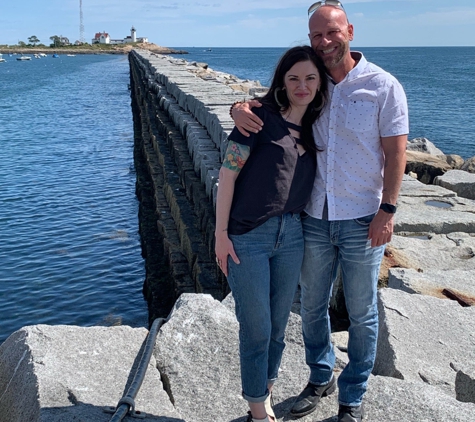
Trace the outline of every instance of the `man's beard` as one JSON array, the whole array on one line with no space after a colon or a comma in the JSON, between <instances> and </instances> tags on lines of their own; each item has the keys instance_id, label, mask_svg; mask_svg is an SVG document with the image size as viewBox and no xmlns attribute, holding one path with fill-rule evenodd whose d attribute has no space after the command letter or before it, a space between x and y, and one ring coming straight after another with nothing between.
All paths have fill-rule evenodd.
<instances>
[{"instance_id":1,"label":"man's beard","mask_svg":"<svg viewBox=\"0 0 475 422\"><path fill-rule=\"evenodd\" d=\"M337 56L332 57L328 58L322 57L323 60L326 68L330 70L338 66L343 60L349 50L349 44L350 43L346 42L341 44L340 45Z\"/></svg>"}]
</instances>

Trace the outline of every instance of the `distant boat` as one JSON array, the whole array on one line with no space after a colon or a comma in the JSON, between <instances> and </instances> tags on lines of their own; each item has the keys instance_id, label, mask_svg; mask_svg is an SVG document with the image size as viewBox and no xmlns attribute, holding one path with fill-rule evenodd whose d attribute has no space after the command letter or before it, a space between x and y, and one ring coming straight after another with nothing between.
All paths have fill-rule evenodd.
<instances>
[{"instance_id":1,"label":"distant boat","mask_svg":"<svg viewBox=\"0 0 475 422\"><path fill-rule=\"evenodd\" d=\"M34 56L36 59L40 59L41 58L40 55L35 53Z\"/></svg>"},{"instance_id":2,"label":"distant boat","mask_svg":"<svg viewBox=\"0 0 475 422\"><path fill-rule=\"evenodd\" d=\"M16 60L20 61L24 61L31 60L31 58L32 57L28 56L21 55L21 56L16 58Z\"/></svg>"},{"instance_id":3,"label":"distant boat","mask_svg":"<svg viewBox=\"0 0 475 422\"><path fill-rule=\"evenodd\" d=\"M68 57L74 57L77 55L73 54L67 54Z\"/></svg>"},{"instance_id":4,"label":"distant boat","mask_svg":"<svg viewBox=\"0 0 475 422\"><path fill-rule=\"evenodd\" d=\"M59 55L56 53L55 53L51 56L54 58L59 58Z\"/></svg>"},{"instance_id":5,"label":"distant boat","mask_svg":"<svg viewBox=\"0 0 475 422\"><path fill-rule=\"evenodd\" d=\"M3 58L1 52L0 55L0 62L6 62L5 58L4 60Z\"/></svg>"},{"instance_id":6,"label":"distant boat","mask_svg":"<svg viewBox=\"0 0 475 422\"><path fill-rule=\"evenodd\" d=\"M47 54L43 53L39 53L39 56L42 57L47 57Z\"/></svg>"}]
</instances>

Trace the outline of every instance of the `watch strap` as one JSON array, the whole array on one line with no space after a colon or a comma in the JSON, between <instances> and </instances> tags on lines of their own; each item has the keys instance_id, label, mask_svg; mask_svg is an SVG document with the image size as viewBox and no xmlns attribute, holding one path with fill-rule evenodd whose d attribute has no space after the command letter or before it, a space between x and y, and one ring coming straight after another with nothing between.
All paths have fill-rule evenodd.
<instances>
[{"instance_id":1,"label":"watch strap","mask_svg":"<svg viewBox=\"0 0 475 422\"><path fill-rule=\"evenodd\" d=\"M382 203L379 208L385 212L388 213L392 214L396 213L397 208L395 205L388 203Z\"/></svg>"}]
</instances>

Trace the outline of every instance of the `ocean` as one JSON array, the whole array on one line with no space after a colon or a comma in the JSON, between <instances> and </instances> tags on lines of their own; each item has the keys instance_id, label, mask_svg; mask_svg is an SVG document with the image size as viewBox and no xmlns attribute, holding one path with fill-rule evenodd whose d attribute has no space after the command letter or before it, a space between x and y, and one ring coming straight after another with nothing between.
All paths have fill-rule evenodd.
<instances>
[{"instance_id":1,"label":"ocean","mask_svg":"<svg viewBox=\"0 0 475 422\"><path fill-rule=\"evenodd\" d=\"M147 327L148 316L142 290L145 273L138 232L138 204L135 194L135 176L133 160L133 126L130 102L128 61L126 56L104 55L86 55L51 57L22 62L4 54L6 61L0 67L0 343L16 330L26 325L39 324L63 324L84 326L125 324L135 327ZM447 154L454 153L466 158L475 156L475 47L453 48L360 48L367 58L395 75L402 83L407 93L410 111L410 137L426 137ZM190 54L175 56L190 61L207 62L211 68L268 85L275 65L285 48L217 48L179 47Z\"/></svg>"},{"instance_id":2,"label":"ocean","mask_svg":"<svg viewBox=\"0 0 475 422\"><path fill-rule=\"evenodd\" d=\"M22 62L4 54L6 61L0 65L0 343L14 331L26 325L39 324L62 324L83 326L124 324L144 327L148 325L147 305L141 293L145 273L138 232L138 204L135 194L135 176L133 158L133 126L130 102L128 61L126 56L98 55L34 59Z\"/></svg>"},{"instance_id":3,"label":"ocean","mask_svg":"<svg viewBox=\"0 0 475 422\"><path fill-rule=\"evenodd\" d=\"M367 59L394 75L404 87L408 100L410 123L409 139L420 137L427 138L446 154L457 154L465 159L475 156L475 80L475 47L400 47L384 48L380 47L366 48L351 47L354 51L361 51ZM214 70L232 74L244 79L259 80L263 86L269 86L276 63L287 48L230 48L178 47L182 50L189 51L188 55L173 55L188 61L206 62Z\"/></svg>"}]
</instances>

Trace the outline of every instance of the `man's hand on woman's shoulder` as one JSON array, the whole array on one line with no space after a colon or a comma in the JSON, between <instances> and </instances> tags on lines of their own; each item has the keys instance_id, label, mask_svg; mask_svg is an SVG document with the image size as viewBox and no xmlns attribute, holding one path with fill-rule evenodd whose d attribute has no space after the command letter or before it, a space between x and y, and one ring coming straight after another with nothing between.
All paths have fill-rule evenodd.
<instances>
[{"instance_id":1,"label":"man's hand on woman's shoulder","mask_svg":"<svg viewBox=\"0 0 475 422\"><path fill-rule=\"evenodd\" d=\"M231 115L235 123L236 127L243 136L249 137L249 133L258 133L262 129L263 123L261 119L255 114L251 110L251 108L256 107L260 107L263 105L257 100L250 100L243 103L238 103L233 106L231 111Z\"/></svg>"}]
</instances>

